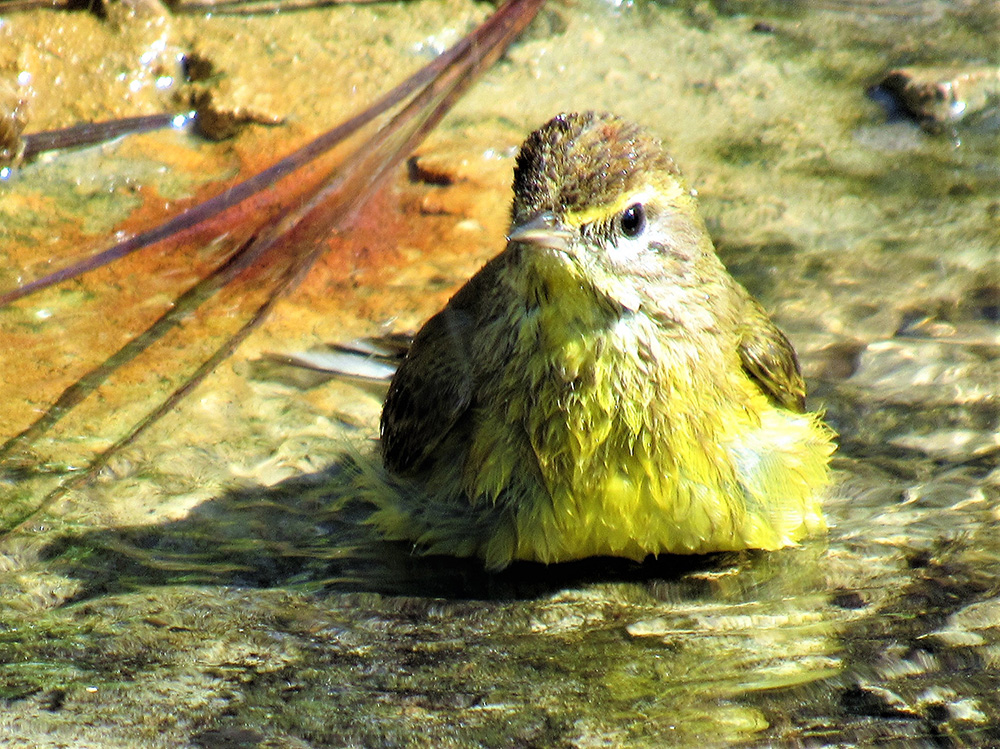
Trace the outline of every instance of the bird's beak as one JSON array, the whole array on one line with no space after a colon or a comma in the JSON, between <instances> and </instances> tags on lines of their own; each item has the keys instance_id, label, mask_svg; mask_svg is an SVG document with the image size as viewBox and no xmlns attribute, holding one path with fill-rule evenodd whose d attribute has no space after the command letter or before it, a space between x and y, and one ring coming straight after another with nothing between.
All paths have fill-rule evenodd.
<instances>
[{"instance_id":1,"label":"bird's beak","mask_svg":"<svg viewBox=\"0 0 1000 749\"><path fill-rule=\"evenodd\" d=\"M556 216L551 211L540 211L532 216L526 221L514 227L508 235L508 242L521 242L541 247L564 251L568 251L572 235L570 231L563 227Z\"/></svg>"}]
</instances>

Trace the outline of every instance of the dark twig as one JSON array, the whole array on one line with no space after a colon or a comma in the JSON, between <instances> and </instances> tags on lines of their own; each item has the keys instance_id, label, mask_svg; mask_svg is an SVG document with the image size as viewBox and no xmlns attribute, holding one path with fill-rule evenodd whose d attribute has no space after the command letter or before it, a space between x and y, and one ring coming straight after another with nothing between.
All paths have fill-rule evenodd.
<instances>
[{"instance_id":1,"label":"dark twig","mask_svg":"<svg viewBox=\"0 0 1000 749\"><path fill-rule=\"evenodd\" d=\"M22 136L24 146L23 159L29 159L47 151L90 145L114 139L122 136L150 131L174 125L176 126L186 124L190 115L165 113L152 115L123 118L91 123L84 123L66 128L29 134Z\"/></svg>"},{"instance_id":2,"label":"dark twig","mask_svg":"<svg viewBox=\"0 0 1000 749\"><path fill-rule=\"evenodd\" d=\"M6 13L50 8L51 9L67 9L71 6L69 0L0 0L0 13Z\"/></svg>"},{"instance_id":3,"label":"dark twig","mask_svg":"<svg viewBox=\"0 0 1000 749\"><path fill-rule=\"evenodd\" d=\"M174 13L206 13L234 15L274 14L275 13L328 7L334 5L375 4L387 0L178 0L168 4Z\"/></svg>"}]
</instances>

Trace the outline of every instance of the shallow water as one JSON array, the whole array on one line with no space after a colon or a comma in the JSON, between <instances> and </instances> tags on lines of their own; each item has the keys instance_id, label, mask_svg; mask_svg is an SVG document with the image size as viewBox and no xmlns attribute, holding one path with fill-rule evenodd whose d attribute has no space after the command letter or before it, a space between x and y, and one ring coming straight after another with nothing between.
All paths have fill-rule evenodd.
<instances>
[{"instance_id":1,"label":"shallow water","mask_svg":"<svg viewBox=\"0 0 1000 749\"><path fill-rule=\"evenodd\" d=\"M28 519L0 542L0 737L10 746L594 746L859 744L895 740L937 745L1000 743L1000 514L1000 165L995 107L934 134L888 112L865 92L888 69L905 65L999 65L1000 17L989 3L608 3L587 1L546 7L530 31L467 95L360 218L359 236L338 245L228 363L88 484L42 506L50 487L119 435L197 343L182 335L136 365L31 451L46 471L8 471L1 517L6 528ZM831 534L785 552L630 563L598 560L546 568L526 564L489 576L472 563L413 557L332 510L340 465L369 448L378 419L379 396L340 382L304 383L262 357L388 330L411 330L503 244L513 150L528 132L559 110L611 109L660 133L693 185L724 262L770 311L797 347L816 407L840 433L835 482L825 503ZM160 132L29 164L0 188L3 288L102 241L113 228L135 231L242 170L259 168L358 108L464 33L490 9L469 3L426 1L229 20L155 16L102 22L85 15L19 14L5 17L1 71L34 70L33 130L109 113L135 79L131 113L177 106L182 84L157 89L140 51L156 49L162 74L192 47L223 71L202 85L278 126L253 125L218 145L181 132ZM40 407L162 309L211 254L194 246L181 262L154 253L2 310L5 438L23 428ZM58 84L51 19L61 18L62 44L103 57L120 44L122 79L63 53L74 73ZM221 41L238 27L253 52L233 55Z\"/></svg>"}]
</instances>

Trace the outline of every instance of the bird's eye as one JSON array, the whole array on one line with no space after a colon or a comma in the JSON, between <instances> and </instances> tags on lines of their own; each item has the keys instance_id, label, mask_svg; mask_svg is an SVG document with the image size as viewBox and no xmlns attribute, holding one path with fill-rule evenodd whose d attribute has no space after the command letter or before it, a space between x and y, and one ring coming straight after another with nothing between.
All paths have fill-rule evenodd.
<instances>
[{"instance_id":1,"label":"bird's eye","mask_svg":"<svg viewBox=\"0 0 1000 749\"><path fill-rule=\"evenodd\" d=\"M625 237L634 238L638 236L644 231L646 224L646 215L644 206L640 203L634 203L624 210L621 215L619 221L621 232Z\"/></svg>"}]
</instances>

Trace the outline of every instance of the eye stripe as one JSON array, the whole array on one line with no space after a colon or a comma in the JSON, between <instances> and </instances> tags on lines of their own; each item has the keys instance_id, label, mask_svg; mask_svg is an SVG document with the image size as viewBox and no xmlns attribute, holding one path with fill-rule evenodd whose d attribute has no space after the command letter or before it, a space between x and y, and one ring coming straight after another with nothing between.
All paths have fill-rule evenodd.
<instances>
[{"instance_id":1,"label":"eye stripe","mask_svg":"<svg viewBox=\"0 0 1000 749\"><path fill-rule=\"evenodd\" d=\"M676 184L654 186L648 185L623 195L612 203L608 204L591 205L587 207L574 206L569 209L563 218L569 226L580 227L616 216L633 204L640 203L646 206L653 201L658 204L671 205L682 191L680 185Z\"/></svg>"}]
</instances>

